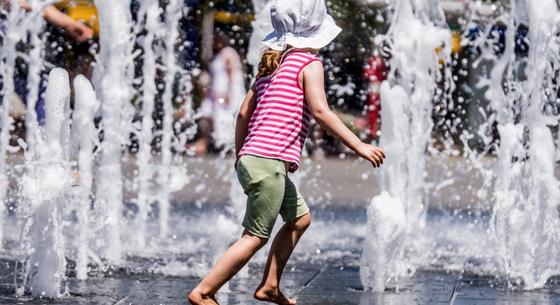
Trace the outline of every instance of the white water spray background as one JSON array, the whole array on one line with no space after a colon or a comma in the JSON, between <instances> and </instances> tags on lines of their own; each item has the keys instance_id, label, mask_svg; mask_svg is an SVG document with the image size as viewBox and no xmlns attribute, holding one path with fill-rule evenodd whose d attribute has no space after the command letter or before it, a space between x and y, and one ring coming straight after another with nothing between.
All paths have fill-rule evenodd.
<instances>
[{"instance_id":1,"label":"white water spray background","mask_svg":"<svg viewBox=\"0 0 560 305\"><path fill-rule=\"evenodd\" d=\"M512 1L511 6L511 15L508 27L513 28L524 22L528 22L530 48L523 77L519 77L515 72L514 59L510 51L513 47L511 33L506 45L506 53L504 59L509 78L508 85L500 95L500 82L493 84L491 93L495 93L496 97L491 105L497 113L496 122L501 141L498 151L497 178L495 188L496 204L491 224L492 232L497 242L501 261L500 267L503 272L517 281L523 281L527 289L542 287L550 277L560 271L557 261L560 254L560 220L558 216L558 206L560 202L560 191L558 181L555 176L555 153L554 140L550 128L558 125L558 114L553 113L549 102L555 103L557 88L555 75L559 65L560 42L556 34L559 28L560 16L556 2L545 0L538 3L531 1ZM516 17L522 13L528 14L528 20L520 20Z\"/></svg>"},{"instance_id":2,"label":"white water spray background","mask_svg":"<svg viewBox=\"0 0 560 305\"><path fill-rule=\"evenodd\" d=\"M378 178L383 193L373 199L368 209L368 232L365 236L376 236L365 241L361 272L362 281L366 288L383 291L387 280L414 272L415 267L409 259L414 255L405 252L412 250L418 231L424 228L427 209L426 194L426 148L430 143L433 124L431 117L433 100L438 81L441 76L438 60L450 60L449 48L444 45L451 41L450 31L437 22L442 19L430 17L435 16L442 18L443 12L439 7L430 7L429 1L398 1L395 5L395 12L388 35L392 58L389 62L391 69L389 79L381 85L382 123L380 146L384 148L388 158ZM439 55L433 50L438 48L442 49Z\"/></svg>"},{"instance_id":3,"label":"white water spray background","mask_svg":"<svg viewBox=\"0 0 560 305\"><path fill-rule=\"evenodd\" d=\"M28 41L30 47L29 60L33 65L28 78L29 97L35 101L37 100L39 83L40 80L38 70L42 66L41 53L43 44L38 34L44 23L43 19L38 17L44 6L49 2L36 0L28 2L32 9L32 13L26 15L18 4L14 2L10 3L10 8L6 18L7 23L18 27L19 31L6 31L1 34L2 42L0 46L0 51L1 75L3 83L0 93L3 97L3 101L1 107L0 118L0 202L5 202L9 199L7 192L11 173L6 161L7 155L10 151L9 138L9 132L12 128L13 120L9 115L11 107L11 102L15 88L13 78L15 74L15 69L16 60L18 55L15 50L17 45L20 41ZM26 118L26 123L30 130L27 141L32 143L36 134L37 124L37 120L35 115L31 115ZM0 204L0 222L3 222L3 215L6 213L4 204ZM3 228L0 228L0 241L3 237ZM34 108L34 101L29 105Z\"/></svg>"},{"instance_id":4,"label":"white water spray background","mask_svg":"<svg viewBox=\"0 0 560 305\"><path fill-rule=\"evenodd\" d=\"M441 20L441 8L438 1L396 1L394 17L386 37L391 48L390 77L381 87L382 115L382 133L380 144L389 156L378 178L383 192L373 199L368 209L368 221L360 273L365 288L380 292L393 285L397 290L403 279L413 274L417 268L440 268L486 274L504 278L509 286L520 286L525 289L541 288L552 275L558 274L558 240L560 232L558 209L560 188L555 173L555 145L551 130L559 125L554 106L558 87L555 80L558 69L558 37L559 10L556 1L530 1L520 0L511 2L508 12L496 20L508 20L505 35L505 52L497 56L493 47L478 45L483 51L481 58L495 63L488 76L480 75L478 87L484 87L491 107L485 115L490 120L477 131L480 138L489 139L488 129L495 125L500 135L499 146L487 140L483 153L474 153L466 143L464 156L469 167L477 170L485 179L478 191L481 209L490 202L494 204L489 222L485 224L480 218L461 226L461 217L450 216L447 221L427 222L426 193L438 191L441 185L454 187L456 178L445 179L447 168L443 165L441 177L436 173L429 177L425 166L426 158L453 157L457 150L434 151L430 136L432 129L432 99L439 94L437 86L441 76L438 71L446 73L447 66L438 66L438 59L448 63L451 58L444 50L450 46L449 31ZM523 23L529 27L528 45L530 50L528 58L519 58L514 54L516 29ZM437 54L432 50L442 47L444 51ZM464 133L464 139L472 138L472 134ZM481 213L474 206L471 214ZM495 155L487 153L497 147ZM447 100L448 106L455 101Z\"/></svg>"},{"instance_id":5,"label":"white water spray background","mask_svg":"<svg viewBox=\"0 0 560 305\"><path fill-rule=\"evenodd\" d=\"M24 285L15 289L18 295L22 295L27 287L34 296L59 297L65 293L65 272L66 268L65 249L65 238L63 234L63 213L69 207L67 203L70 198L69 187L70 181L69 160L66 153L69 146L69 113L70 87L68 73L62 69L53 69L49 75L49 86L45 94L46 110L46 126L44 130L44 135L38 138L37 146L33 154L26 155L25 172L21 184L24 200L19 208L19 216L25 220L19 247L29 254L29 259L25 262L24 277Z\"/></svg>"},{"instance_id":6,"label":"white water spray background","mask_svg":"<svg viewBox=\"0 0 560 305\"><path fill-rule=\"evenodd\" d=\"M64 71L53 70L49 78L47 126L41 131L33 114L26 117L27 134L25 164L16 168L22 176L16 214L22 225L19 250L10 251L20 262L16 277L18 294L30 293L36 296L59 297L66 294L65 257L76 260L76 278L84 280L94 271L105 271L112 266L177 275L202 275L237 233L243 198L239 190L232 187L231 203L226 212L193 210L193 215L173 215L170 211L170 199L173 192L189 182L188 163L172 154L173 149L180 151L181 136L174 135L171 118L174 74L179 73L175 60L178 20L181 16L179 1L171 1L163 8L154 0L142 0L136 24L132 21L128 5L99 0L101 35L93 89L85 78L79 77L73 81L76 107L72 120L73 139L69 142L69 81ZM352 254L347 242L364 237L361 274L365 289L382 290L413 274L417 268L464 270L485 274L503 275L518 282L523 281L528 289L542 287L550 276L559 272L556 262L558 257L557 181L554 175L554 146L548 126L557 124L557 118L542 111L555 85L552 80L558 68L557 38L552 34L558 22L558 9L554 1L546 1L544 8L524 1L529 13L531 50L526 67L526 79L516 79L512 70L520 60L511 56L513 31L507 30L506 50L503 56L487 55L496 63L488 78L481 77L481 86L487 85L495 121L503 138L495 167L489 168L482 162L471 164L488 175L484 200L497 202L489 227L476 221L467 222L451 217L432 222L427 220L427 193L456 182L436 176L425 180L427 150L431 153L432 101L437 94L439 80L449 76L440 70L439 61L449 62L449 36L438 1L395 1L391 28L383 38L391 45L391 77L382 87L383 119L381 144L389 156L381 172L375 174L384 192L371 200L366 228L339 220L335 231L328 222L316 222L297 252L303 259L316 261ZM28 85L31 97L38 95L39 73L43 64L40 33L43 23L36 13L47 1L33 1L31 14L13 4L6 25L12 29L24 24L30 27L20 31L7 31L0 49L3 97L14 91L13 77L17 42L30 37L33 48L27 59L31 65ZM9 153L8 134L12 122L8 115L9 99L3 98L1 116L0 197L5 203L12 169L5 160ZM152 115L156 101L160 95L164 106L160 154L152 154L151 142L157 135ZM257 14L249 61L258 61L258 37L265 34L270 24L267 14ZM143 56L141 89L134 90L133 56ZM123 193L129 187L134 190L137 213L128 217ZM133 107L129 102L135 94L140 96L142 119L139 125L132 124ZM124 151L132 131L139 138L139 151L135 158ZM123 176L122 164L128 159L136 159L137 169L133 178ZM224 179L232 180L231 162L224 158L216 164ZM103 142L99 142L93 120L95 112L102 114ZM133 53L133 43L142 30L142 55ZM167 72L162 90L155 85L158 69ZM72 169L80 169L79 187L72 187ZM517 22L513 3L509 29ZM473 154L464 156L469 160L481 160L485 156ZM503 90L502 79L518 90ZM2 224L7 220L4 205L0 205ZM318 250L330 247L337 250L325 255ZM158 264L146 263L144 259L161 260ZM256 6L265 7L265 1L254 1ZM218 219L210 228L207 219ZM153 219L154 206L157 210L158 219ZM263 262L265 257L261 254L256 261ZM524 112L519 118L512 114Z\"/></svg>"}]
</instances>

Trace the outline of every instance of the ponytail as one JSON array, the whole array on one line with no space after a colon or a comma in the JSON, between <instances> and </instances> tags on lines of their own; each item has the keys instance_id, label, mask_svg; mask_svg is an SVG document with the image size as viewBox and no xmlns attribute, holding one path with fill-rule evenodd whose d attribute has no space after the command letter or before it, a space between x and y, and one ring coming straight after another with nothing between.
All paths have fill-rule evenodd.
<instances>
[{"instance_id":1,"label":"ponytail","mask_svg":"<svg viewBox=\"0 0 560 305\"><path fill-rule=\"evenodd\" d=\"M263 77L269 76L275 72L279 65L282 59L284 52L275 50L268 48L264 53L261 58L258 68L258 76Z\"/></svg>"}]
</instances>

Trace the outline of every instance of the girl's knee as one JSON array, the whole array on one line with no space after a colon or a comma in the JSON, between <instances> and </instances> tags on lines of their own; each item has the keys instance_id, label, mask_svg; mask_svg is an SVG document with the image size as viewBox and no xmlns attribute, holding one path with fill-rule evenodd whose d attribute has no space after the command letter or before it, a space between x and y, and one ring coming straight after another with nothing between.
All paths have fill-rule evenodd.
<instances>
[{"instance_id":1,"label":"girl's knee","mask_svg":"<svg viewBox=\"0 0 560 305\"><path fill-rule=\"evenodd\" d=\"M291 227L295 230L301 231L305 231L310 225L312 220L311 214L309 213L306 214L296 219L290 223Z\"/></svg>"},{"instance_id":2,"label":"girl's knee","mask_svg":"<svg viewBox=\"0 0 560 305\"><path fill-rule=\"evenodd\" d=\"M242 237L249 238L254 241L257 247L257 249L259 249L265 246L269 239L264 237L258 236L245 229L242 235Z\"/></svg>"},{"instance_id":3,"label":"girl's knee","mask_svg":"<svg viewBox=\"0 0 560 305\"><path fill-rule=\"evenodd\" d=\"M265 246L267 243L269 239L268 238L258 237L259 239L259 249Z\"/></svg>"}]
</instances>

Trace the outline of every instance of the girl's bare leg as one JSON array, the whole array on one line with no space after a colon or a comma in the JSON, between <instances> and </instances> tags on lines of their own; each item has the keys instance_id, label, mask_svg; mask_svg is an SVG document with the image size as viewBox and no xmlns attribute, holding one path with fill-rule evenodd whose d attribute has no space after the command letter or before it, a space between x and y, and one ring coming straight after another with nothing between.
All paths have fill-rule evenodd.
<instances>
[{"instance_id":1,"label":"girl's bare leg","mask_svg":"<svg viewBox=\"0 0 560 305\"><path fill-rule=\"evenodd\" d=\"M267 261L262 281L255 293L255 298L262 301L266 301L283 305L291 305L296 304L296 301L288 298L282 294L279 287L280 279L288 260L292 253L297 243L311 223L311 215L308 213L291 222L284 224L275 237Z\"/></svg>"},{"instance_id":2,"label":"girl's bare leg","mask_svg":"<svg viewBox=\"0 0 560 305\"><path fill-rule=\"evenodd\" d=\"M194 305L214 305L218 304L214 297L215 293L240 270L259 249L266 244L267 240L253 235L245 231L240 239L230 246L207 275L190 293L188 297L190 303Z\"/></svg>"}]
</instances>

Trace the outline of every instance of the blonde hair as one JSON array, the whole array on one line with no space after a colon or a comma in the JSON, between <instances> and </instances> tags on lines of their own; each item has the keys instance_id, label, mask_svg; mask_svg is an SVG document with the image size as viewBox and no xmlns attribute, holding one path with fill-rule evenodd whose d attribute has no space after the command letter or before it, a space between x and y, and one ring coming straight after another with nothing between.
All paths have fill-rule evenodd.
<instances>
[{"instance_id":1,"label":"blonde hair","mask_svg":"<svg viewBox=\"0 0 560 305\"><path fill-rule=\"evenodd\" d=\"M269 76L274 73L280 64L285 51L279 51L268 48L263 54L260 61L258 68L258 76L263 77Z\"/></svg>"}]
</instances>

